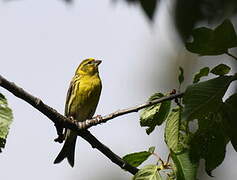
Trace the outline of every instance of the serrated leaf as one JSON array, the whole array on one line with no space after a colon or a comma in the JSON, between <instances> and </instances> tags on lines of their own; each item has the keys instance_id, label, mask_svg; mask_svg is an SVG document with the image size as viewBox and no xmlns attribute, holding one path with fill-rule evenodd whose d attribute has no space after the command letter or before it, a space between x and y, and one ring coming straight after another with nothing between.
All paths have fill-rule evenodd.
<instances>
[{"instance_id":1,"label":"serrated leaf","mask_svg":"<svg viewBox=\"0 0 237 180\"><path fill-rule=\"evenodd\" d=\"M223 128L225 129L226 134L230 137L231 143L235 150L236 152L237 150L237 133L236 129L237 125L237 118L236 120L237 114L237 110L236 112L237 106L237 94L234 94L226 100L222 107L221 115L222 115Z\"/></svg>"},{"instance_id":2,"label":"serrated leaf","mask_svg":"<svg viewBox=\"0 0 237 180\"><path fill-rule=\"evenodd\" d=\"M195 74L193 81L193 83L195 83L199 82L201 77L208 76L209 72L209 67L205 67L201 69L200 70L199 72Z\"/></svg>"},{"instance_id":3,"label":"serrated leaf","mask_svg":"<svg viewBox=\"0 0 237 180\"><path fill-rule=\"evenodd\" d=\"M150 155L152 155L155 149L155 147L150 147L148 151L137 152L128 154L123 157L123 161L124 160L131 165L135 167L138 167L140 165L150 157Z\"/></svg>"},{"instance_id":4,"label":"serrated leaf","mask_svg":"<svg viewBox=\"0 0 237 180\"><path fill-rule=\"evenodd\" d=\"M170 113L168 117L166 122L165 133L165 141L167 145L173 152L177 153L183 150L183 149L179 141L180 135L180 123L181 119L180 114L180 109L179 107L175 107Z\"/></svg>"},{"instance_id":5,"label":"serrated leaf","mask_svg":"<svg viewBox=\"0 0 237 180\"><path fill-rule=\"evenodd\" d=\"M193 42L190 42L186 43L186 47L189 51L202 55L219 55L228 52L229 47L230 48L237 47L237 36L233 25L230 20L227 19L220 25L213 30L205 27L197 28L193 30L192 34L193 38Z\"/></svg>"},{"instance_id":6,"label":"serrated leaf","mask_svg":"<svg viewBox=\"0 0 237 180\"><path fill-rule=\"evenodd\" d=\"M7 136L9 131L9 127L12 121L13 117L12 111L11 110L8 106L8 104L6 99L0 92L0 152L3 150L1 149L5 147L5 145Z\"/></svg>"},{"instance_id":7,"label":"serrated leaf","mask_svg":"<svg viewBox=\"0 0 237 180\"><path fill-rule=\"evenodd\" d=\"M182 67L179 67L179 74L178 78L180 86L183 82L184 80L184 71Z\"/></svg>"},{"instance_id":8,"label":"serrated leaf","mask_svg":"<svg viewBox=\"0 0 237 180\"><path fill-rule=\"evenodd\" d=\"M189 158L189 154L188 149L180 154L176 154L173 152L171 152L171 157L174 163L175 168L174 166L176 176L176 180L196 180L198 164L196 163L191 162Z\"/></svg>"},{"instance_id":9,"label":"serrated leaf","mask_svg":"<svg viewBox=\"0 0 237 180\"><path fill-rule=\"evenodd\" d=\"M218 65L211 70L210 72L213 74L221 76L228 74L231 69L230 67L224 64L220 64Z\"/></svg>"},{"instance_id":10,"label":"serrated leaf","mask_svg":"<svg viewBox=\"0 0 237 180\"><path fill-rule=\"evenodd\" d=\"M210 112L216 112L218 109L222 104L222 98L224 95L227 89L232 81L236 80L236 76L221 76L217 78L216 78L189 86L185 92L183 99L184 106L183 119L188 121L201 118Z\"/></svg>"},{"instance_id":11,"label":"serrated leaf","mask_svg":"<svg viewBox=\"0 0 237 180\"><path fill-rule=\"evenodd\" d=\"M216 114L211 114L203 119L199 119L199 128L192 137L190 145L190 155L192 162L198 162L201 158L205 159L205 167L207 174L211 176L211 171L221 164L224 159L225 155L225 150L227 142L228 144L228 139L223 132L224 132L222 128L221 121L221 115L220 117L218 113Z\"/></svg>"},{"instance_id":12,"label":"serrated leaf","mask_svg":"<svg viewBox=\"0 0 237 180\"><path fill-rule=\"evenodd\" d=\"M158 170L158 166L156 165L148 165L146 166L145 166L141 169L134 175L133 180L162 180L162 178L159 173Z\"/></svg>"},{"instance_id":13,"label":"serrated leaf","mask_svg":"<svg viewBox=\"0 0 237 180\"><path fill-rule=\"evenodd\" d=\"M146 108L143 110L142 111L140 115L140 124L142 127L147 126L148 128L147 127L146 131L148 135L155 129L155 127L160 125L164 122L167 117L170 110L171 105L171 101L164 101L166 102L159 103ZM160 98L165 96L164 95L160 93L156 93L149 98L149 102L150 101Z\"/></svg>"}]
</instances>

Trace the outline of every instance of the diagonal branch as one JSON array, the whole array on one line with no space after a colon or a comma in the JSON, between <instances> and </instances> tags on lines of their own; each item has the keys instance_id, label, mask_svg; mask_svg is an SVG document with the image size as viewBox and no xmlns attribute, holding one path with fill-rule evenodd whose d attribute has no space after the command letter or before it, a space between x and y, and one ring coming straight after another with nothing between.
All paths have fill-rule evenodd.
<instances>
[{"instance_id":1,"label":"diagonal branch","mask_svg":"<svg viewBox=\"0 0 237 180\"><path fill-rule=\"evenodd\" d=\"M59 124L64 127L77 131L79 136L80 136L93 146L92 147L97 149L110 159L113 162L119 166L123 169L126 170L132 174L136 174L137 173L139 169L136 168L125 162L124 160L114 153L107 147L103 144L87 130L78 129L76 121L67 118L59 113L54 109L47 105L43 103L40 99L33 96L24 90L13 83L7 80L0 75L0 86L1 86L9 91L19 98L22 99L30 104L45 115L52 121L56 124Z\"/></svg>"},{"instance_id":2,"label":"diagonal branch","mask_svg":"<svg viewBox=\"0 0 237 180\"><path fill-rule=\"evenodd\" d=\"M46 104L41 100L39 98L35 97L13 83L8 81L0 75L0 86L6 89L12 93L17 97L27 102L46 116L57 125L77 131L79 136L80 136L93 146L92 147L97 149L110 159L113 162L122 168L128 171L132 174L135 174L138 170L137 168L132 166L127 163L117 155L110 150L109 148L104 145L86 129L101 123L104 123L116 117L126 114L139 111L141 109L161 102L178 98L183 96L183 93L176 94L165 97L139 105L126 109L120 110L100 118L95 118L82 122L78 122L64 116L59 113L54 109Z\"/></svg>"}]
</instances>

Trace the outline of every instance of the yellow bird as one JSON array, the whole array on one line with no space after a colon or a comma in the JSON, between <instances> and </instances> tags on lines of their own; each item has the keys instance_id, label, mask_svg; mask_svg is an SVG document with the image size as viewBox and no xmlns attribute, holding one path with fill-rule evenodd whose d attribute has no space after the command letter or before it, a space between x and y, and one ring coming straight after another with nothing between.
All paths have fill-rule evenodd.
<instances>
[{"instance_id":1,"label":"yellow bird","mask_svg":"<svg viewBox=\"0 0 237 180\"><path fill-rule=\"evenodd\" d=\"M67 95L65 107L65 116L69 117L81 122L91 118L94 114L100 97L102 87L101 80L99 74L98 67L101 62L100 60L95 60L94 58L90 58L82 61L76 71L74 76L71 81L69 89ZM76 141L77 137L77 133L66 128L66 136L65 142L62 149L53 163L59 163L66 157L69 163L73 168L74 164L74 157Z\"/></svg>"}]
</instances>

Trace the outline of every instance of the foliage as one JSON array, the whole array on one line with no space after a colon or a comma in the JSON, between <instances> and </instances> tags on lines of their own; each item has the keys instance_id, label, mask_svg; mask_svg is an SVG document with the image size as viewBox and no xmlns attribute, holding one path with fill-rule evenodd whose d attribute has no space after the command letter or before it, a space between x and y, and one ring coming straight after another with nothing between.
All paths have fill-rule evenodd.
<instances>
[{"instance_id":1,"label":"foliage","mask_svg":"<svg viewBox=\"0 0 237 180\"><path fill-rule=\"evenodd\" d=\"M230 141L237 152L237 131L236 133L237 121L236 119L237 115L237 92L231 95L223 102L223 98L232 82L237 80L237 74L229 74L231 69L227 64L219 64L212 68L208 67L201 68L199 72L194 75L193 83L187 87L182 98L175 99L176 106L172 106L170 101L165 101L160 104L151 106L142 111L140 117L140 123L142 127L148 127L146 131L148 135L153 131L155 127L165 123L164 139L170 151L169 159L165 162L157 155L158 159L157 163L148 165L141 169L134 177L135 180L154 179L197 180L197 171L200 159L205 159L205 168L208 175L212 176L212 171L222 163L225 157L226 151L226 146ZM222 24L218 26L213 30L206 27L197 28L193 30L193 41L186 43L186 48L190 51L202 55L216 55L227 54L235 60L237 59L235 56L229 53L229 49L237 47L237 36L233 26L230 20L225 20ZM139 153L133 153L130 157L129 163L134 164L133 162L140 161L135 165L139 165L147 159L150 155L147 150ZM179 86L181 86L184 80L184 71L180 66L178 78ZM165 96L160 93L156 93L148 99L150 101ZM210 73L216 77L200 82L200 79L205 76L207 77ZM191 130L189 124L192 121L196 126L196 130Z\"/></svg>"},{"instance_id":2,"label":"foliage","mask_svg":"<svg viewBox=\"0 0 237 180\"><path fill-rule=\"evenodd\" d=\"M176 153L180 153L183 149L183 146L182 146L180 141L179 141L181 133L180 134L181 124L181 108L179 107L175 107L177 108L173 108L168 117L166 121L165 134L164 133L166 143L170 150Z\"/></svg>"},{"instance_id":3,"label":"foliage","mask_svg":"<svg viewBox=\"0 0 237 180\"><path fill-rule=\"evenodd\" d=\"M218 65L211 70L210 72L216 75L218 75L222 76L228 74L231 68L228 66L224 64L220 64Z\"/></svg>"},{"instance_id":4,"label":"foliage","mask_svg":"<svg viewBox=\"0 0 237 180\"><path fill-rule=\"evenodd\" d=\"M213 30L205 27L198 28L193 30L192 34L193 38L193 42L187 42L186 44L186 48L191 52L196 53L202 55L220 55L228 52L228 49L232 48L237 46L237 36L235 32L234 27L230 20L225 20L224 22Z\"/></svg>"},{"instance_id":5,"label":"foliage","mask_svg":"<svg viewBox=\"0 0 237 180\"><path fill-rule=\"evenodd\" d=\"M197 171L198 164L196 163L191 162L189 156L189 152L188 150L182 151L184 152L178 154L174 153L171 150L171 156L173 161L173 165L176 177L177 180L186 180L186 179L190 180L194 180L196 179Z\"/></svg>"},{"instance_id":6,"label":"foliage","mask_svg":"<svg viewBox=\"0 0 237 180\"><path fill-rule=\"evenodd\" d=\"M143 110L142 111L140 117L140 124L143 128L145 126L149 127L146 129L147 134L149 135L155 128L157 126L161 125L167 117L169 113L171 106L171 101L167 101L160 104L156 104L148 107ZM149 100L150 101L163 97L165 96L161 93L156 93L150 97Z\"/></svg>"},{"instance_id":7,"label":"foliage","mask_svg":"<svg viewBox=\"0 0 237 180\"><path fill-rule=\"evenodd\" d=\"M6 143L6 139L9 131L9 127L12 122L13 117L11 109L8 106L8 104L6 99L0 92L0 152L2 152L2 148L4 148Z\"/></svg>"},{"instance_id":8,"label":"foliage","mask_svg":"<svg viewBox=\"0 0 237 180\"><path fill-rule=\"evenodd\" d=\"M208 76L210 69L209 71L209 67L205 67L201 69L200 70L199 72L195 74L193 81L193 83L196 83L200 81L200 77L201 78L205 76Z\"/></svg>"},{"instance_id":9,"label":"foliage","mask_svg":"<svg viewBox=\"0 0 237 180\"><path fill-rule=\"evenodd\" d=\"M205 169L208 175L212 176L212 171L222 163L225 157L227 144L230 142L237 152L237 133L236 129L237 125L237 110L237 93L227 94L228 88L237 78L237 74L230 74L231 68L225 64L219 64L212 68L208 67L201 68L194 76L193 83L186 88L183 97L174 99L176 104L172 106L171 100L162 102L143 109L140 115L140 126L146 127L146 132L149 136L157 126L165 125L164 140L169 150L169 154L167 161L163 161L155 152L155 148L151 147L146 151L137 152L128 154L123 157L126 162L135 167L139 166L144 162L152 155L158 158L155 163L144 166L134 175L133 180L161 180L165 178L175 180L197 180L197 171L200 159L205 159ZM237 35L233 25L230 20L226 19L223 23L213 29L205 27L200 27L193 30L191 34L194 39L190 42L186 42L186 49L191 52L203 56L213 56L226 54L237 60L237 58L229 52L231 48L237 48ZM5 147L6 140L13 117L12 112L8 105L6 98L0 92L0 150ZM138 2L148 17L153 18L158 0L144 1L146 0L126 0L132 2ZM178 78L179 86L181 86L184 80L184 70L180 66ZM172 93L163 94L159 92L151 96L148 101L151 101L168 95ZM201 78L207 76L211 73L216 77L200 82ZM196 130L192 131L189 125L190 122L196 122ZM223 99L224 95L229 95L225 101ZM70 0L64 0L70 2Z\"/></svg>"},{"instance_id":10,"label":"foliage","mask_svg":"<svg viewBox=\"0 0 237 180\"><path fill-rule=\"evenodd\" d=\"M148 165L144 167L137 172L133 178L133 180L162 180L162 178L158 171L158 168L160 168L156 165Z\"/></svg>"},{"instance_id":11,"label":"foliage","mask_svg":"<svg viewBox=\"0 0 237 180\"><path fill-rule=\"evenodd\" d=\"M129 3L134 3L139 4L141 8L145 14L149 19L149 20L153 20L155 12L157 8L157 3L158 5L159 0L148 0L150 1L144 0L125 0Z\"/></svg>"},{"instance_id":12,"label":"foliage","mask_svg":"<svg viewBox=\"0 0 237 180\"><path fill-rule=\"evenodd\" d=\"M172 2L174 6L172 6L172 15L174 18L174 24L178 32L183 40L185 40L190 37L191 32L194 26L200 22L209 24L214 23L220 22L224 18L229 17L237 13L237 0L199 0L201 1L193 0L177 0ZM123 0L129 3L137 3L144 13L149 19L150 21L154 21L154 15L158 8L156 6L163 3L158 0ZM69 2L73 0L71 0L64 0Z\"/></svg>"},{"instance_id":13,"label":"foliage","mask_svg":"<svg viewBox=\"0 0 237 180\"><path fill-rule=\"evenodd\" d=\"M220 107L222 104L222 99L225 93L231 82L237 78L236 76L222 76L202 82L191 85L188 87L183 98L183 102L185 106L183 115L183 119L188 121L201 118L207 116L209 112L213 112L213 113L217 112Z\"/></svg>"},{"instance_id":14,"label":"foliage","mask_svg":"<svg viewBox=\"0 0 237 180\"><path fill-rule=\"evenodd\" d=\"M135 167L138 167L140 165L146 160L154 153L155 147L150 147L148 150L148 151L137 152L135 153L128 154L123 157L123 161L124 160L131 165Z\"/></svg>"}]
</instances>

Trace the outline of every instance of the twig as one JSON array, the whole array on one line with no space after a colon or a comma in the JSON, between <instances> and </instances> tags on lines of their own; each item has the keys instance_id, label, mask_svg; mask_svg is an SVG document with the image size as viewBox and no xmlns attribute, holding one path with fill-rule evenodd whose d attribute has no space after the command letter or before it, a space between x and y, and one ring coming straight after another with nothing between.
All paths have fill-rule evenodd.
<instances>
[{"instance_id":1,"label":"twig","mask_svg":"<svg viewBox=\"0 0 237 180\"><path fill-rule=\"evenodd\" d=\"M145 103L132 107L116 111L107 115L103 116L99 118L96 117L92 119L84 121L85 122L77 122L79 130L80 129L86 129L101 123L104 123L119 116L121 116L130 113L137 112L142 109L148 107L152 105L166 101L175 99L183 96L185 94L183 93L177 93L179 94L175 94L168 96L164 97Z\"/></svg>"},{"instance_id":2,"label":"twig","mask_svg":"<svg viewBox=\"0 0 237 180\"><path fill-rule=\"evenodd\" d=\"M104 145L85 129L89 128L98 124L107 122L107 121L119 116L130 113L139 111L139 110L152 105L165 101L174 99L180 97L182 97L184 93L180 93L161 98L133 107L117 111L108 115L98 118L98 117L82 122L78 122L62 115L55 110L51 107L43 103L43 101L36 97L35 97L24 90L13 83L7 80L0 75L0 86L6 89L12 93L17 97L27 102L45 115L52 121L57 125L59 124L63 127L71 129L78 132L78 135L83 138L91 144L93 148L95 148L99 150L113 162L122 168L128 171L134 175L138 170L137 168L130 165L124 161L118 156L112 152L109 148Z\"/></svg>"},{"instance_id":3,"label":"twig","mask_svg":"<svg viewBox=\"0 0 237 180\"><path fill-rule=\"evenodd\" d=\"M228 52L224 53L231 57L235 59L236 61L237 59L237 57L232 54Z\"/></svg>"}]
</instances>

